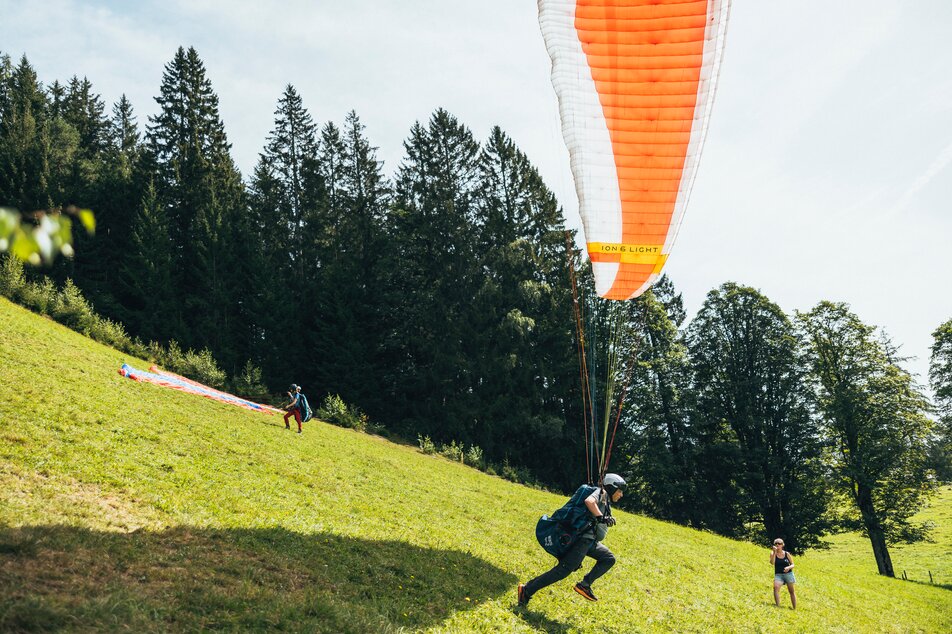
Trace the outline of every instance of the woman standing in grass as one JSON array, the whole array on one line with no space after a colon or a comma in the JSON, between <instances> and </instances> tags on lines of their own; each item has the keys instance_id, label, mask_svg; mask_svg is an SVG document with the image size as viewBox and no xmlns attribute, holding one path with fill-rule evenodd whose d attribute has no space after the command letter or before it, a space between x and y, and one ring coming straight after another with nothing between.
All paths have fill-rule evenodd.
<instances>
[{"instance_id":1,"label":"woman standing in grass","mask_svg":"<svg viewBox=\"0 0 952 634\"><path fill-rule=\"evenodd\" d=\"M773 589L775 604L780 607L780 590L781 586L786 585L790 594L792 609L796 609L796 597L794 588L796 581L793 571L794 565L793 560L789 553L784 550L784 544L783 540L778 538L774 540L772 551L771 549L770 560L775 568L775 573Z\"/></svg>"}]
</instances>

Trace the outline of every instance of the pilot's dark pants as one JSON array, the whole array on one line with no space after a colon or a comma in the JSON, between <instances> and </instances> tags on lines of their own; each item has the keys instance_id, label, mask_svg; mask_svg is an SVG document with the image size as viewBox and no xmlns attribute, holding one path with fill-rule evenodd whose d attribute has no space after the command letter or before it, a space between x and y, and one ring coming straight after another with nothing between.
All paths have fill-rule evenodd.
<instances>
[{"instance_id":1,"label":"pilot's dark pants","mask_svg":"<svg viewBox=\"0 0 952 634\"><path fill-rule=\"evenodd\" d=\"M527 599L541 589L563 579L576 570L581 568L583 560L587 556L596 560L594 567L583 579L583 583L590 586L597 579L608 571L615 563L615 557L609 549L599 542L594 542L594 536L589 533L579 538L573 546L565 553L556 566L539 576L526 583L524 592Z\"/></svg>"}]
</instances>

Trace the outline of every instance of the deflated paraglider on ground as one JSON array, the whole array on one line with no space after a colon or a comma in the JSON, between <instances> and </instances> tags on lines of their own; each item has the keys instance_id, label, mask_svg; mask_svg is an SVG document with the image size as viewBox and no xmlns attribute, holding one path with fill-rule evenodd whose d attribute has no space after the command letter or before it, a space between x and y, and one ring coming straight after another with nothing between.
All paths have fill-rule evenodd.
<instances>
[{"instance_id":1,"label":"deflated paraglider on ground","mask_svg":"<svg viewBox=\"0 0 952 634\"><path fill-rule=\"evenodd\" d=\"M124 363L118 371L121 375L136 381L152 383L164 387L202 396L248 409L262 412L269 415L273 412L281 412L281 410L265 405L252 402L202 384L170 372L164 371L153 365L146 371L139 370Z\"/></svg>"}]
</instances>

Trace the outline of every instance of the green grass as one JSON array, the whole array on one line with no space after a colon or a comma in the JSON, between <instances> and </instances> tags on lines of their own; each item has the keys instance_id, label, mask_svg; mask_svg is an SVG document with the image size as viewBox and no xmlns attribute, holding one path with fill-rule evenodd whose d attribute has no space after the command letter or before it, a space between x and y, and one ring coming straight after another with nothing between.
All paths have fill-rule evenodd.
<instances>
[{"instance_id":1,"label":"green grass","mask_svg":"<svg viewBox=\"0 0 952 634\"><path fill-rule=\"evenodd\" d=\"M426 630L444 632L830 631L843 632L952 631L952 590L922 583L922 570L932 570L939 583L949 583L952 492L948 488L926 513L938 523L937 542L892 550L897 570L907 569L914 582L878 577L868 544L855 536L837 536L833 548L797 559L798 610L773 608L768 549L621 512L607 542L620 561L595 587L602 600L595 605L581 600L568 579L537 594L527 612L514 609L514 585L547 569L554 561L535 544L535 519L563 503L561 497L520 486L383 439L316 422L306 423L304 435L285 431L280 419L122 378L116 372L122 362L139 363L0 299L0 608L0 630L252 631L385 632Z\"/></svg>"}]
</instances>

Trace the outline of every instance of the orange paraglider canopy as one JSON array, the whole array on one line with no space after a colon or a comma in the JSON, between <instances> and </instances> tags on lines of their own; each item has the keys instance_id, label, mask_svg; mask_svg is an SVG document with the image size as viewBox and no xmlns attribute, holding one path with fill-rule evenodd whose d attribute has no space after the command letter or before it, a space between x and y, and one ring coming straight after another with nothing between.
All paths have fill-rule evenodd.
<instances>
[{"instance_id":1,"label":"orange paraglider canopy","mask_svg":"<svg viewBox=\"0 0 952 634\"><path fill-rule=\"evenodd\" d=\"M729 0L539 0L540 23L552 61L552 78L559 100L564 136L571 156L587 248L594 269L598 294L609 299L629 299L646 290L658 277L672 247L688 199L708 121L726 27Z\"/></svg>"}]
</instances>

